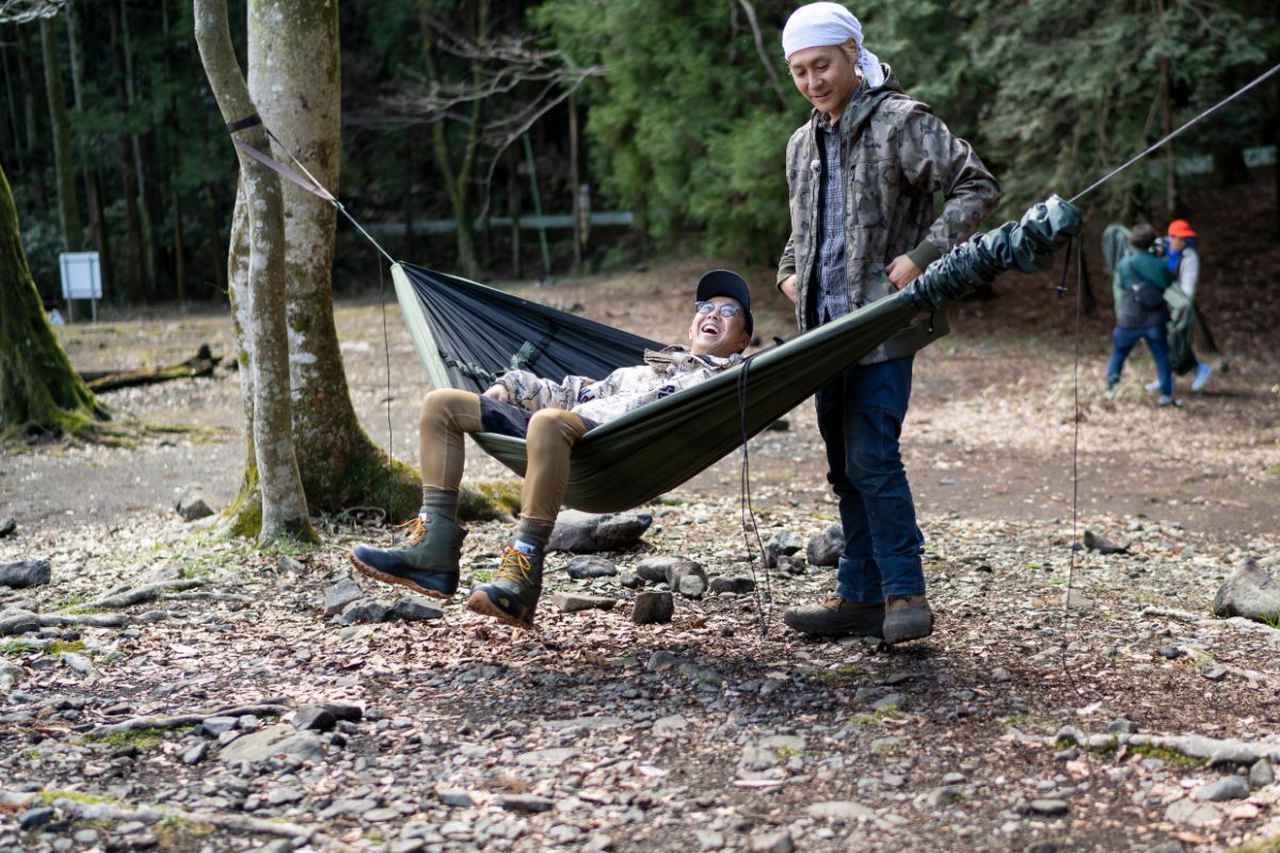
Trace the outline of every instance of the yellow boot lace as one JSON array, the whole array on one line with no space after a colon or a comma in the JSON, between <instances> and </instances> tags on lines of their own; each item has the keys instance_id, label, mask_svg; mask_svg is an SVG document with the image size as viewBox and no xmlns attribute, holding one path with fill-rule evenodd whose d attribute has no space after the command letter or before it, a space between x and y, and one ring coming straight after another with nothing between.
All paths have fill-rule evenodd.
<instances>
[{"instance_id":1,"label":"yellow boot lace","mask_svg":"<svg viewBox=\"0 0 1280 853\"><path fill-rule=\"evenodd\" d=\"M522 585L531 581L530 574L532 570L532 564L528 557L514 547L508 546L503 553L495 579L504 579Z\"/></svg>"},{"instance_id":2,"label":"yellow boot lace","mask_svg":"<svg viewBox=\"0 0 1280 853\"><path fill-rule=\"evenodd\" d=\"M414 518L401 524L395 526L395 530L402 531L403 543L408 546L418 545L426 535L427 531L427 527L419 515Z\"/></svg>"}]
</instances>

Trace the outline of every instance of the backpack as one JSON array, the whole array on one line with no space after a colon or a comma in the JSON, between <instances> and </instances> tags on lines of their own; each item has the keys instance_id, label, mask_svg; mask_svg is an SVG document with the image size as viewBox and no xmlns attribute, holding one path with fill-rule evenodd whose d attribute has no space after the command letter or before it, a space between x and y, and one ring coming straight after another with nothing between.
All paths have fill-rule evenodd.
<instances>
[{"instance_id":1,"label":"backpack","mask_svg":"<svg viewBox=\"0 0 1280 853\"><path fill-rule=\"evenodd\" d=\"M1163 289L1139 278L1130 287L1137 305L1146 310L1156 309L1165 304Z\"/></svg>"}]
</instances>

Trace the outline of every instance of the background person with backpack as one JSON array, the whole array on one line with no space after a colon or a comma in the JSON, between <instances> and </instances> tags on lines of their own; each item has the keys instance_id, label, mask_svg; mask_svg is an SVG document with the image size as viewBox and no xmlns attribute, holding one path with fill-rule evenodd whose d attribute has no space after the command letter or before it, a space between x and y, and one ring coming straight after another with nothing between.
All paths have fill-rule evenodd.
<instances>
[{"instance_id":1,"label":"background person with backpack","mask_svg":"<svg viewBox=\"0 0 1280 853\"><path fill-rule=\"evenodd\" d=\"M1146 223L1135 226L1128 241L1135 250L1118 261L1113 276L1113 291L1115 299L1116 327L1113 333L1113 349L1107 369L1107 394L1110 399L1115 398L1122 369L1130 353L1139 340L1145 340L1156 364L1160 397L1158 403L1161 407L1179 405L1173 396L1173 384L1165 326L1170 316L1164 297L1165 291L1175 280L1175 274L1162 259L1150 253L1157 236L1153 227Z\"/></svg>"}]
</instances>

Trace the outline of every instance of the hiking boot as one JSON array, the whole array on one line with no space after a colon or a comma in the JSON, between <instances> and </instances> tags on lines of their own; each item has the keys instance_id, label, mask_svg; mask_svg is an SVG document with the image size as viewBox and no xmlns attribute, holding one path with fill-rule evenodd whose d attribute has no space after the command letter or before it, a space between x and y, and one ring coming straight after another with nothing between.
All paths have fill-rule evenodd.
<instances>
[{"instance_id":1,"label":"hiking boot","mask_svg":"<svg viewBox=\"0 0 1280 853\"><path fill-rule=\"evenodd\" d=\"M1105 398L1110 401L1115 401L1118 397L1120 389L1118 383L1108 383L1105 393Z\"/></svg>"},{"instance_id":2,"label":"hiking boot","mask_svg":"<svg viewBox=\"0 0 1280 853\"><path fill-rule=\"evenodd\" d=\"M466 601L466 607L476 613L492 617L507 624L532 630L536 608L542 589L543 555L533 547L528 554L514 546L508 546L503 553L497 574L493 581L476 586Z\"/></svg>"},{"instance_id":3,"label":"hiking boot","mask_svg":"<svg viewBox=\"0 0 1280 853\"><path fill-rule=\"evenodd\" d=\"M1162 395L1157 402L1158 407L1164 408L1169 407L1181 408L1183 405L1182 401L1176 399L1170 396L1166 396Z\"/></svg>"},{"instance_id":4,"label":"hiking boot","mask_svg":"<svg viewBox=\"0 0 1280 853\"><path fill-rule=\"evenodd\" d=\"M883 637L887 645L928 637L932 632L934 618L926 598L923 594L918 596L891 597L886 600L883 630Z\"/></svg>"},{"instance_id":5,"label":"hiking boot","mask_svg":"<svg viewBox=\"0 0 1280 853\"><path fill-rule=\"evenodd\" d=\"M1199 363L1196 369L1195 376L1191 386L1192 392L1200 392L1204 387L1213 372L1212 366L1205 363Z\"/></svg>"},{"instance_id":6,"label":"hiking boot","mask_svg":"<svg viewBox=\"0 0 1280 853\"><path fill-rule=\"evenodd\" d=\"M365 545L358 545L353 548L351 558L354 565L362 573L377 580L406 587L420 594L439 599L448 599L456 592L459 582L459 567L462 544L467 532L454 521L442 515L429 514L424 521L419 519L407 546L390 549L378 549Z\"/></svg>"},{"instance_id":7,"label":"hiking boot","mask_svg":"<svg viewBox=\"0 0 1280 853\"><path fill-rule=\"evenodd\" d=\"M1149 393L1157 393L1160 389L1160 383L1158 380L1153 382L1149 383L1144 386L1145 390Z\"/></svg>"},{"instance_id":8,"label":"hiking boot","mask_svg":"<svg viewBox=\"0 0 1280 853\"><path fill-rule=\"evenodd\" d=\"M784 622L791 628L809 636L837 637L850 636L881 636L885 612L883 604L860 604L834 595L817 604L788 610L784 615Z\"/></svg>"}]
</instances>

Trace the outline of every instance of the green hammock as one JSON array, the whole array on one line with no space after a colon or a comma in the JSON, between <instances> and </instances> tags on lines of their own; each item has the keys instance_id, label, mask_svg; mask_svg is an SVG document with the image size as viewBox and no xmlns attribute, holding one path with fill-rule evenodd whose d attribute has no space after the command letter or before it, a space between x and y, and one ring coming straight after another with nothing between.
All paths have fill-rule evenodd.
<instances>
[{"instance_id":1,"label":"green hammock","mask_svg":"<svg viewBox=\"0 0 1280 853\"><path fill-rule=\"evenodd\" d=\"M589 431L574 447L565 506L591 512L614 512L638 506L676 487L726 455L814 393L824 383L905 328L923 312L931 312L987 283L1005 269L1035 270L1062 239L1079 231L1080 214L1073 206L1055 196L1029 210L1020 220L974 237L931 265L923 275L903 290L747 359L745 363L698 385L646 405ZM400 305L432 386L483 390L495 375L515 364L554 380L570 372L602 377L611 366L638 365L643 348L653 342L468 281L403 264L394 264L392 272ZM491 433L472 434L481 448L522 477L527 467L525 440ZM586 359L598 363L596 371L577 369Z\"/></svg>"}]
</instances>

